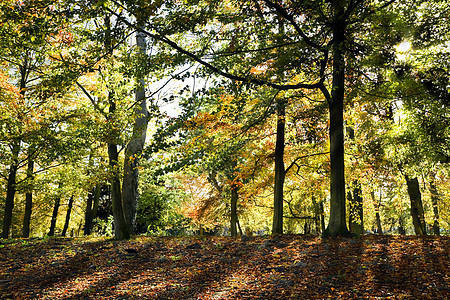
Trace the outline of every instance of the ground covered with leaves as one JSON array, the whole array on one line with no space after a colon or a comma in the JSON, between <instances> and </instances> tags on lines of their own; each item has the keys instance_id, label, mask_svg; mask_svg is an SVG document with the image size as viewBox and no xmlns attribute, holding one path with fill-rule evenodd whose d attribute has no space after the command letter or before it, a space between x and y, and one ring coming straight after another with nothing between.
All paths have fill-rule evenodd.
<instances>
[{"instance_id":1,"label":"ground covered with leaves","mask_svg":"<svg viewBox=\"0 0 450 300\"><path fill-rule=\"evenodd\" d=\"M341 238L323 240L322 238L293 235L278 236L233 238L227 237L139 237L129 241L121 242L104 239L28 239L0 240L0 299L322 299L326 298L341 299L450 299L450 237L374 236L365 236L357 239Z\"/></svg>"}]
</instances>

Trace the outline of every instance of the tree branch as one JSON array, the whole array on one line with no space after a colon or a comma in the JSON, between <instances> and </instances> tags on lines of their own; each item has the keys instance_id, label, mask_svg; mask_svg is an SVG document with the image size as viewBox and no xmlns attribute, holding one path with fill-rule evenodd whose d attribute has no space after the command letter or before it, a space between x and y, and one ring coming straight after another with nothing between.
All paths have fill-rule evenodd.
<instances>
[{"instance_id":1,"label":"tree branch","mask_svg":"<svg viewBox=\"0 0 450 300\"><path fill-rule=\"evenodd\" d=\"M312 41L303 31L300 27L295 21L293 17L282 7L280 5L269 0L264 0L265 3L271 8L275 9L278 14L283 17L290 22L290 24L294 27L297 32L307 44L308 45L312 47L321 51L323 51L322 47L318 44Z\"/></svg>"},{"instance_id":2,"label":"tree branch","mask_svg":"<svg viewBox=\"0 0 450 300\"><path fill-rule=\"evenodd\" d=\"M198 56L187 50L183 48L173 41L166 37L158 34L154 34L148 31L144 30L140 28L139 30L146 35L156 40L164 43L193 60L206 67L215 73L231 80L254 84L260 86L268 86L278 90L307 89L318 89L323 82L325 78L321 78L318 82L314 83L306 83L290 84L284 85L266 81L253 77L248 76L244 76L234 75L224 71L218 68L207 62ZM109 8L106 7L107 10L118 18L120 18L124 24L136 29L136 26Z\"/></svg>"},{"instance_id":3,"label":"tree branch","mask_svg":"<svg viewBox=\"0 0 450 300\"><path fill-rule=\"evenodd\" d=\"M286 168L285 173L287 174L290 169L295 165L296 165L298 160L305 158L310 157L321 155L329 154L331 152L327 151L329 152L325 152L310 154L298 157Z\"/></svg>"}]
</instances>

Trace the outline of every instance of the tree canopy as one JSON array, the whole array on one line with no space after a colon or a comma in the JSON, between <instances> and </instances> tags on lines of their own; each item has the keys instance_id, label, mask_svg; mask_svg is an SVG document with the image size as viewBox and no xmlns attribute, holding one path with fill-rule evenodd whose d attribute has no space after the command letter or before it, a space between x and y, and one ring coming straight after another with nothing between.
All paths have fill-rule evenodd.
<instances>
[{"instance_id":1,"label":"tree canopy","mask_svg":"<svg viewBox=\"0 0 450 300\"><path fill-rule=\"evenodd\" d=\"M370 232L385 233L446 234L450 229L449 209L446 202L449 194L450 43L447 1L366 1L360 0L314 1L233 0L139 1L135 0L71 1L24 0L3 2L0 6L0 182L5 188L0 197L2 237L52 234L113 234L116 239L127 239L134 233L162 234L212 232L232 235L258 233L314 233L326 236L352 236Z\"/></svg>"}]
</instances>

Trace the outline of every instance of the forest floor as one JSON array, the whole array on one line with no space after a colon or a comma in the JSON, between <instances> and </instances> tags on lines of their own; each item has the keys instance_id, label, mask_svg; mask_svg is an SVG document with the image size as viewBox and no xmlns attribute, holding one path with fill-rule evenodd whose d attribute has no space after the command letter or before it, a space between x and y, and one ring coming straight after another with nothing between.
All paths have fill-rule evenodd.
<instances>
[{"instance_id":1,"label":"forest floor","mask_svg":"<svg viewBox=\"0 0 450 300\"><path fill-rule=\"evenodd\" d=\"M380 236L365 236L357 239L341 238L324 240L320 238L296 235L232 238L228 237L137 237L129 241L120 242L102 238L61 238L0 240L0 299L327 299L450 299L450 237Z\"/></svg>"}]
</instances>

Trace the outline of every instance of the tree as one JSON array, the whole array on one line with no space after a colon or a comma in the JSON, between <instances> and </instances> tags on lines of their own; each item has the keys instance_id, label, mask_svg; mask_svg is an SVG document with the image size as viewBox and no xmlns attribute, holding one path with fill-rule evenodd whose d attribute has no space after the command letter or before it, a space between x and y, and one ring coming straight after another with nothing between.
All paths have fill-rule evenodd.
<instances>
[{"instance_id":1,"label":"tree","mask_svg":"<svg viewBox=\"0 0 450 300\"><path fill-rule=\"evenodd\" d=\"M3 2L1 7L0 20L4 20L0 29L0 61L9 74L14 77L19 92L14 100L10 102L5 102L7 108L10 112L5 117L5 138L1 142L7 144L11 152L7 184L7 192L3 222L2 237L8 237L10 230L15 197L18 185L17 176L20 169L28 160L29 172L28 180L32 182L32 160L44 149L42 140L51 121L45 120L63 111L57 110L52 98L56 93L54 88L43 83L52 75L50 71L52 64L50 57L52 41L58 39L59 34L58 29L62 24L61 20L54 12L50 1L28 1L24 3L13 3ZM27 213L24 223L23 235L28 235L29 219L32 197L28 190L27 203Z\"/></svg>"},{"instance_id":2,"label":"tree","mask_svg":"<svg viewBox=\"0 0 450 300\"><path fill-rule=\"evenodd\" d=\"M62 231L61 236L65 237L67 233L67 231L69 227L70 218L73 206L74 201L74 197L73 195L69 198L68 205L64 226Z\"/></svg>"},{"instance_id":3,"label":"tree","mask_svg":"<svg viewBox=\"0 0 450 300\"><path fill-rule=\"evenodd\" d=\"M149 21L145 25L149 30L143 32L148 36L166 44L215 73L230 79L253 85L264 85L279 90L302 89L319 89L329 104L330 122L330 156L331 172L330 189L331 195L330 220L324 236L348 235L346 223L345 200L343 115L346 68L346 58L350 58L351 52L348 46L352 44L351 37L357 34L364 36L365 32L360 30L361 26L367 26L377 17L385 15L385 11L394 1L389 1L367 5L360 1L335 1L322 3L312 2L289 4L266 0L258 2L241 1L233 5L229 3L222 5L213 1L197 3L194 11L194 6L175 6L168 3L163 7L151 6ZM274 80L270 71L260 76L251 75L250 68L258 66L269 66L275 70L283 69L285 76ZM191 39L198 37L189 49L169 37L178 31L189 32ZM208 17L216 23L210 23L206 33L210 34L209 41L219 37L225 38L216 46L205 44L204 31L199 36L196 28L208 22ZM273 34L274 24L281 17L288 26L282 39ZM164 10L169 8L170 14L161 23L155 16L156 9ZM238 68L234 64L239 57L248 67ZM188 23L180 22L181 16L188 16ZM303 82L302 78L314 78L311 83ZM209 60L205 60L206 49L210 49ZM127 25L137 28L129 20L123 20ZM196 53L193 48L197 45L203 50ZM275 49L284 55L273 55ZM122 1L132 6L133 1ZM332 79L327 88L326 79ZM260 38L262 34L267 34L266 38ZM177 20L171 23L170 19Z\"/></svg>"},{"instance_id":4,"label":"tree","mask_svg":"<svg viewBox=\"0 0 450 300\"><path fill-rule=\"evenodd\" d=\"M137 79L139 83L135 93L136 108L135 111L135 118L132 137L128 143L125 151L123 185L122 183L122 201L124 209L125 222L130 233L134 233L136 216L138 201L138 173L140 156L143 150L145 142L149 115L147 108L145 93L145 82L142 77L146 74L141 74ZM142 55L146 55L146 36L141 32L137 30L136 43Z\"/></svg>"}]
</instances>

